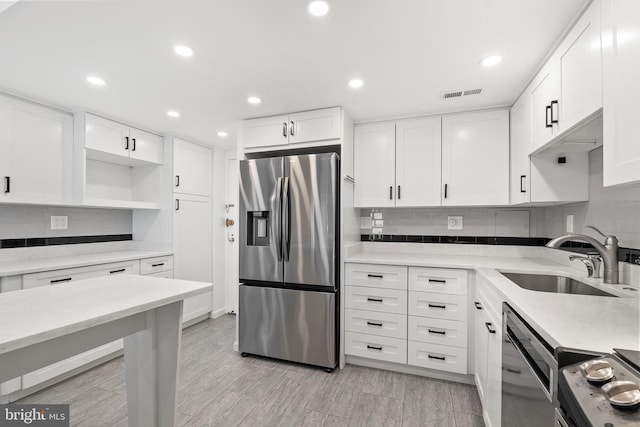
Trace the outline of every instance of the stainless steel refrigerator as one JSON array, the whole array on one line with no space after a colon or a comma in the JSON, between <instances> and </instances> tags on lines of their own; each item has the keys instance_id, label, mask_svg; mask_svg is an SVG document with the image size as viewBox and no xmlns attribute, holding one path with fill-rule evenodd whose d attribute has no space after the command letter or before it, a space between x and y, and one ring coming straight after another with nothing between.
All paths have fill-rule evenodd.
<instances>
[{"instance_id":1,"label":"stainless steel refrigerator","mask_svg":"<svg viewBox=\"0 0 640 427\"><path fill-rule=\"evenodd\" d=\"M339 156L334 153L324 153L240 161L240 231L239 350L244 354L253 354L320 366L331 370L336 366L337 340L337 311L338 209L339 205L338 188Z\"/></svg>"}]
</instances>

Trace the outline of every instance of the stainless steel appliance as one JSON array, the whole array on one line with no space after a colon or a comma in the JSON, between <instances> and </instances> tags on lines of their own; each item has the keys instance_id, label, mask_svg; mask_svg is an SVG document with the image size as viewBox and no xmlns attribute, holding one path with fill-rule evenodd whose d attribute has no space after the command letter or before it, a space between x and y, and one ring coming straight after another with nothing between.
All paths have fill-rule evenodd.
<instances>
[{"instance_id":1,"label":"stainless steel appliance","mask_svg":"<svg viewBox=\"0 0 640 427\"><path fill-rule=\"evenodd\" d=\"M240 234L239 349L244 355L254 354L320 366L330 370L335 368L337 359L338 249L338 183L339 157L335 152L248 160L240 162Z\"/></svg>"},{"instance_id":2,"label":"stainless steel appliance","mask_svg":"<svg viewBox=\"0 0 640 427\"><path fill-rule=\"evenodd\" d=\"M508 304L503 303L503 318L502 371L502 408L501 412L502 426L507 427L537 427L554 425L554 417L557 392L557 377L558 367L554 355L554 349L547 344Z\"/></svg>"}]
</instances>

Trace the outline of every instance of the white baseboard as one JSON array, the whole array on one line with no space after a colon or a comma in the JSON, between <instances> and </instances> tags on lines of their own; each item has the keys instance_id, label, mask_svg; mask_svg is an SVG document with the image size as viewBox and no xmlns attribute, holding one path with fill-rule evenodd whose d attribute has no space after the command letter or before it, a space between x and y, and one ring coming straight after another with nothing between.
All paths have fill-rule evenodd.
<instances>
[{"instance_id":1,"label":"white baseboard","mask_svg":"<svg viewBox=\"0 0 640 427\"><path fill-rule=\"evenodd\" d=\"M239 344L237 340L236 340L233 345L233 350L237 352L239 351Z\"/></svg>"},{"instance_id":2,"label":"white baseboard","mask_svg":"<svg viewBox=\"0 0 640 427\"><path fill-rule=\"evenodd\" d=\"M225 314L226 314L226 308L224 307L221 308L216 310L211 311L209 315L209 316L211 319L215 319Z\"/></svg>"}]
</instances>

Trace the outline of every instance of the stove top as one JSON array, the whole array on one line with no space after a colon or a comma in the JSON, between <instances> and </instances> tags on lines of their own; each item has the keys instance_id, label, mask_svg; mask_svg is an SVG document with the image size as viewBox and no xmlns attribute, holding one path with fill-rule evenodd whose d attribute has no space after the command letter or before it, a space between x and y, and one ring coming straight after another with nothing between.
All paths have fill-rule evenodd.
<instances>
[{"instance_id":1,"label":"stove top","mask_svg":"<svg viewBox=\"0 0 640 427\"><path fill-rule=\"evenodd\" d=\"M558 401L566 416L578 427L613 427L640 426L640 401L634 404L640 395L637 390L640 385L640 351L615 349L616 353L593 359L585 363L576 363L560 369L558 381L559 393Z\"/></svg>"}]
</instances>

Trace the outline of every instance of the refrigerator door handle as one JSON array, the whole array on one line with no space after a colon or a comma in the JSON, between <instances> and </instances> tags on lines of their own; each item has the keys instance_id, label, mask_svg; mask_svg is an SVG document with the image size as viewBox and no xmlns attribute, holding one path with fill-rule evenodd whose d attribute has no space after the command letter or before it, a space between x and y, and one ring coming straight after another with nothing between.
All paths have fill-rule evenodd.
<instances>
[{"instance_id":1,"label":"refrigerator door handle","mask_svg":"<svg viewBox=\"0 0 640 427\"><path fill-rule=\"evenodd\" d=\"M282 230L282 243L283 255L284 261L289 261L290 247L290 229L289 206L289 177L284 177L284 186L282 200L282 220L281 224Z\"/></svg>"},{"instance_id":2,"label":"refrigerator door handle","mask_svg":"<svg viewBox=\"0 0 640 427\"><path fill-rule=\"evenodd\" d=\"M282 261L283 257L282 234L283 227L282 226L281 216L281 212L277 212L275 216L278 220L277 224L278 226L278 231L276 237L275 235L277 254L277 260ZM280 211L281 208L282 180L281 177L278 177L276 187L276 205Z\"/></svg>"}]
</instances>

